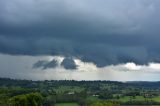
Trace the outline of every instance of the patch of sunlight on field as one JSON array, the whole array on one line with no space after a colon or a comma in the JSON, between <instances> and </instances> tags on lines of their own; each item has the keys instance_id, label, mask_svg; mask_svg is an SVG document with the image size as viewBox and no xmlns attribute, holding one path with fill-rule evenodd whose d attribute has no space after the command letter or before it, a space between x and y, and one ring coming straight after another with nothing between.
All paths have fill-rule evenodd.
<instances>
[{"instance_id":1,"label":"patch of sunlight on field","mask_svg":"<svg viewBox=\"0 0 160 106\"><path fill-rule=\"evenodd\" d=\"M152 98L152 100L156 102L160 102L160 96Z\"/></svg>"}]
</instances>

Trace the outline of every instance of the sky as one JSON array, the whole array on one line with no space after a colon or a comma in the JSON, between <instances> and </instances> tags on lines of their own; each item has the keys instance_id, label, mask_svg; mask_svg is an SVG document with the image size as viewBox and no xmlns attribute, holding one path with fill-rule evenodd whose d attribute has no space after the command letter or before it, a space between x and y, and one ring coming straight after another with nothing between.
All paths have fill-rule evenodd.
<instances>
[{"instance_id":1,"label":"sky","mask_svg":"<svg viewBox=\"0 0 160 106\"><path fill-rule=\"evenodd\" d=\"M52 80L50 79L59 80L67 79L80 80L103 80L126 81L160 81L160 71L160 28L160 12L160 1L158 0L0 0L0 77L3 77L19 79L40 80Z\"/></svg>"}]
</instances>

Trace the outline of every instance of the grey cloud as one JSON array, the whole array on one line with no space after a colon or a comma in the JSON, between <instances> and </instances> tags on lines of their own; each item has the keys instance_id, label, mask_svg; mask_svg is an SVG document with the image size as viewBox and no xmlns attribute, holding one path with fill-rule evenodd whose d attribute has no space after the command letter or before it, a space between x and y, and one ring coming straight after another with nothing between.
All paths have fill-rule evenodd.
<instances>
[{"instance_id":1,"label":"grey cloud","mask_svg":"<svg viewBox=\"0 0 160 106\"><path fill-rule=\"evenodd\" d=\"M56 60L52 60L52 61L45 65L43 69L52 68L54 68L58 65Z\"/></svg>"},{"instance_id":2,"label":"grey cloud","mask_svg":"<svg viewBox=\"0 0 160 106\"><path fill-rule=\"evenodd\" d=\"M103 0L99 1L95 0L80 0L76 1L72 0L67 1L65 0L26 0L28 1L20 0L1 0L0 3L0 52L5 54L16 55L61 55L67 57L69 56L78 58L86 62L91 62L95 63L99 67L103 67L107 65L114 64L124 63L133 61L137 64L146 64L149 62L160 61L160 53L158 45L160 45L159 40L160 28L160 13L159 15L160 7L159 8L160 0L131 0L133 1L125 0L120 0L116 1L110 0Z\"/></svg>"},{"instance_id":3,"label":"grey cloud","mask_svg":"<svg viewBox=\"0 0 160 106\"><path fill-rule=\"evenodd\" d=\"M72 69L77 69L77 66L74 60L75 59L70 58L66 58L62 61L61 66L62 66L66 69L69 69L67 70Z\"/></svg>"},{"instance_id":4,"label":"grey cloud","mask_svg":"<svg viewBox=\"0 0 160 106\"><path fill-rule=\"evenodd\" d=\"M35 69L38 68L42 68L44 70L50 68L55 68L57 65L58 67L58 65L57 61L53 59L52 61L47 61L41 60L33 64L33 68Z\"/></svg>"},{"instance_id":5,"label":"grey cloud","mask_svg":"<svg viewBox=\"0 0 160 106\"><path fill-rule=\"evenodd\" d=\"M152 81L159 81L159 67L157 70L157 65L159 66L159 64L155 63L151 63L156 66L155 67L148 65L140 65L141 68L138 70L133 70L137 67L139 67L139 65L138 65L131 67L130 66L130 64L128 68L125 66L128 64L111 65L104 68L96 68L96 70L98 69L99 71L95 71L92 65L83 64L83 65L83 67L80 66L76 69L81 68L83 69L82 70L76 71L70 71L63 69L59 67L52 69L53 70L37 71L42 69L33 69L32 66L36 61L40 60L44 60L48 58L48 56L17 56L0 54L0 65L1 69L0 72L0 76L3 77L18 79L38 80L59 80L66 79L70 80L74 79L75 80L108 80L125 81L129 81L127 80L133 81L137 80ZM135 64L133 63L128 63L131 64ZM130 68L133 68L133 69L130 70ZM78 65L82 65L82 64L78 64ZM83 70L84 68L86 69L84 70ZM89 70L92 69L94 70Z\"/></svg>"},{"instance_id":6,"label":"grey cloud","mask_svg":"<svg viewBox=\"0 0 160 106\"><path fill-rule=\"evenodd\" d=\"M38 68L43 67L46 63L47 65L48 61L43 61L41 60L37 62L33 65L33 68Z\"/></svg>"}]
</instances>

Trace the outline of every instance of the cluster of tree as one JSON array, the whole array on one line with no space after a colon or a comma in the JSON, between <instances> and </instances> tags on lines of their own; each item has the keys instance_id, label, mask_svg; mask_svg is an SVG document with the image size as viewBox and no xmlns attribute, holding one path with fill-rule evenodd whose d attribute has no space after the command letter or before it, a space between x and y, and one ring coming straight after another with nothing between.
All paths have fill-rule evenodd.
<instances>
[{"instance_id":1,"label":"cluster of tree","mask_svg":"<svg viewBox=\"0 0 160 106\"><path fill-rule=\"evenodd\" d=\"M42 104L42 98L40 94L38 93L29 93L31 94L20 95L12 97L9 101L9 104L12 106L41 106Z\"/></svg>"},{"instance_id":2,"label":"cluster of tree","mask_svg":"<svg viewBox=\"0 0 160 106\"><path fill-rule=\"evenodd\" d=\"M130 91L125 94L127 96L140 96L140 91Z\"/></svg>"},{"instance_id":3,"label":"cluster of tree","mask_svg":"<svg viewBox=\"0 0 160 106\"><path fill-rule=\"evenodd\" d=\"M112 93L109 91L101 91L99 94L99 98L102 99L112 99L113 97Z\"/></svg>"}]
</instances>

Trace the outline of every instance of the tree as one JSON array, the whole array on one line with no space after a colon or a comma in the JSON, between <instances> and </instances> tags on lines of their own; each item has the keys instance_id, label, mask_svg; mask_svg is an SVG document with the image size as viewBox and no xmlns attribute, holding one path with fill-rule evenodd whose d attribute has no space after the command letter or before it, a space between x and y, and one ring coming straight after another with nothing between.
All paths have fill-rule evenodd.
<instances>
[{"instance_id":1,"label":"tree","mask_svg":"<svg viewBox=\"0 0 160 106\"><path fill-rule=\"evenodd\" d=\"M41 101L41 95L38 93L30 93L32 94L19 95L12 98L11 99L11 104L14 106L41 106L42 102Z\"/></svg>"}]
</instances>

